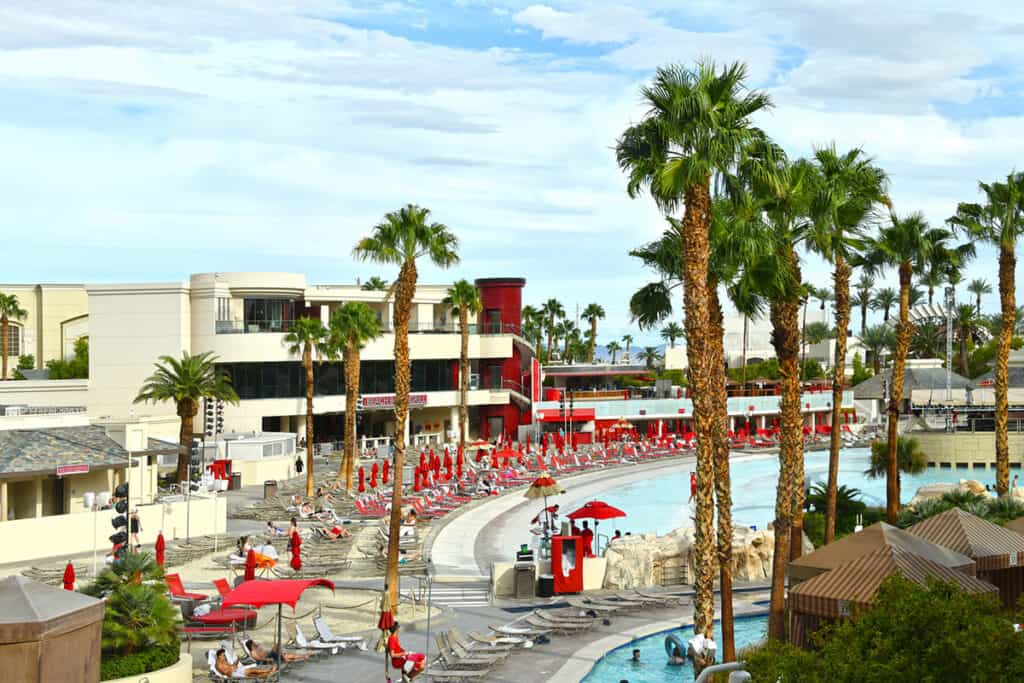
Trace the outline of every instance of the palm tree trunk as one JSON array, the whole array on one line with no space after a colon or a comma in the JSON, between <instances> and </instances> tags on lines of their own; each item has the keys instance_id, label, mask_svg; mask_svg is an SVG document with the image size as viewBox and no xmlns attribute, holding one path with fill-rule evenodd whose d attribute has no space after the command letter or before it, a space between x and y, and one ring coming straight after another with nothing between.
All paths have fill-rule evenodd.
<instances>
[{"instance_id":1,"label":"palm tree trunk","mask_svg":"<svg viewBox=\"0 0 1024 683\"><path fill-rule=\"evenodd\" d=\"M802 413L800 419L801 427L793 450L786 454L790 461L792 487L790 493L791 507L790 560L801 558L803 547L803 512L805 475L802 430ZM778 322L786 327L785 337L786 343L791 343L795 354L798 330L799 298L780 302L777 315ZM790 249L786 255L795 278L799 283L801 274L797 253ZM800 389L798 385L798 411L800 398Z\"/></svg>"},{"instance_id":2,"label":"palm tree trunk","mask_svg":"<svg viewBox=\"0 0 1024 683\"><path fill-rule=\"evenodd\" d=\"M981 300L982 294L979 290L976 294L976 315L979 316L981 315Z\"/></svg>"},{"instance_id":3,"label":"palm tree trunk","mask_svg":"<svg viewBox=\"0 0 1024 683\"><path fill-rule=\"evenodd\" d=\"M836 496L839 461L841 419L843 388L845 377L845 361L850 313L849 283L851 272L850 266L841 255L837 255L835 264L834 281L834 310L836 322L836 333L832 391L831 429L826 511L825 544L834 540L836 519ZM802 499L803 493L802 489L793 493Z\"/></svg>"},{"instance_id":4,"label":"palm tree trunk","mask_svg":"<svg viewBox=\"0 0 1024 683\"><path fill-rule=\"evenodd\" d=\"M357 406L359 391L360 373L360 352L357 345L350 342L345 350L344 361L344 367L346 390L345 437L343 467L346 491L351 492L353 485L354 466L357 456L356 444L357 440Z\"/></svg>"},{"instance_id":5,"label":"palm tree trunk","mask_svg":"<svg viewBox=\"0 0 1024 683\"><path fill-rule=\"evenodd\" d=\"M393 492L388 538L386 582L393 604L398 605L399 576L398 571L400 532L402 513L402 478L406 445L405 434L409 408L410 372L408 329L412 302L417 279L417 269L414 261L406 261L400 270L395 293L394 318L395 340L394 346L395 360L395 413L396 421Z\"/></svg>"},{"instance_id":6,"label":"palm tree trunk","mask_svg":"<svg viewBox=\"0 0 1024 683\"><path fill-rule=\"evenodd\" d=\"M930 285L929 284L928 291L928 302L929 306L933 305L934 287Z\"/></svg>"},{"instance_id":7,"label":"palm tree trunk","mask_svg":"<svg viewBox=\"0 0 1024 683\"><path fill-rule=\"evenodd\" d=\"M547 362L550 362L551 357L553 337L554 319L554 315L551 315L549 322L549 326L547 344L546 354L545 354Z\"/></svg>"},{"instance_id":8,"label":"palm tree trunk","mask_svg":"<svg viewBox=\"0 0 1024 683\"><path fill-rule=\"evenodd\" d=\"M1004 243L1000 244L999 267L999 288L1002 322L997 343L995 370L995 438L996 464L996 490L999 496L1005 496L1009 490L1008 408L1008 359L1011 348L1012 336L1016 321L1015 282L1016 257L1013 243Z\"/></svg>"},{"instance_id":9,"label":"palm tree trunk","mask_svg":"<svg viewBox=\"0 0 1024 683\"><path fill-rule=\"evenodd\" d=\"M806 321L808 305L810 297L809 294L803 303L803 317L800 342L801 354L799 372L799 380L801 383L804 379L804 370L806 363L806 349L807 342L806 335L807 319Z\"/></svg>"},{"instance_id":10,"label":"palm tree trunk","mask_svg":"<svg viewBox=\"0 0 1024 683\"><path fill-rule=\"evenodd\" d=\"M459 437L460 449L465 453L465 445L468 434L468 408L469 364L469 336L468 313L463 305L459 310L459 317L461 338L460 361L460 370Z\"/></svg>"},{"instance_id":11,"label":"palm tree trunk","mask_svg":"<svg viewBox=\"0 0 1024 683\"><path fill-rule=\"evenodd\" d=\"M736 660L733 611L732 568L733 529L731 511L731 486L729 464L729 447L726 437L728 426L727 394L724 361L724 334L723 319L716 282L708 282L710 341L713 347L711 385L717 389L718 416L714 437L714 478L718 525L717 536L717 558L719 567L722 643L722 661L727 662Z\"/></svg>"},{"instance_id":12,"label":"palm tree trunk","mask_svg":"<svg viewBox=\"0 0 1024 683\"><path fill-rule=\"evenodd\" d=\"M591 338L589 348L588 363L593 364L595 356L596 348L597 318L596 315L591 321Z\"/></svg>"},{"instance_id":13,"label":"palm tree trunk","mask_svg":"<svg viewBox=\"0 0 1024 683\"><path fill-rule=\"evenodd\" d=\"M188 482L189 476L192 444L194 436L194 418L198 411L198 404L191 399L186 398L178 402L176 408L180 419L179 440L179 449L176 476L178 482Z\"/></svg>"},{"instance_id":14,"label":"palm tree trunk","mask_svg":"<svg viewBox=\"0 0 1024 683\"><path fill-rule=\"evenodd\" d=\"M969 367L968 367L966 330L961 329L960 333L959 348L959 367L961 375L968 376Z\"/></svg>"},{"instance_id":15,"label":"palm tree trunk","mask_svg":"<svg viewBox=\"0 0 1024 683\"><path fill-rule=\"evenodd\" d=\"M899 319L897 325L896 344L892 368L892 378L888 405L887 446L888 450L887 457L886 514L888 524L895 524L900 505L899 498L898 424L905 374L905 364L912 331L909 319L909 300L912 270L910 262L903 262L899 269L900 290L899 307Z\"/></svg>"},{"instance_id":16,"label":"palm tree trunk","mask_svg":"<svg viewBox=\"0 0 1024 683\"><path fill-rule=\"evenodd\" d=\"M314 381L312 351L311 345L308 341L304 346L302 361L306 377L306 444L307 448L306 467L306 498L312 498L314 493L314 476L313 471L314 463L313 456L314 448L313 439L314 435L313 422Z\"/></svg>"},{"instance_id":17,"label":"palm tree trunk","mask_svg":"<svg viewBox=\"0 0 1024 683\"><path fill-rule=\"evenodd\" d=\"M0 363L2 363L2 370L0 370L0 381L6 381L8 373L8 356L9 334L9 321L6 315L0 318Z\"/></svg>"},{"instance_id":18,"label":"palm tree trunk","mask_svg":"<svg viewBox=\"0 0 1024 683\"><path fill-rule=\"evenodd\" d=\"M748 321L748 317L744 314L743 319L742 357L742 382L745 388L747 373L747 359L748 337L748 329L749 325ZM723 353L723 363L724 361L724 351Z\"/></svg>"},{"instance_id":19,"label":"palm tree trunk","mask_svg":"<svg viewBox=\"0 0 1024 683\"><path fill-rule=\"evenodd\" d=\"M861 309L861 334L863 335L865 331L866 327L867 303L862 303L860 307Z\"/></svg>"},{"instance_id":20,"label":"palm tree trunk","mask_svg":"<svg viewBox=\"0 0 1024 683\"><path fill-rule=\"evenodd\" d=\"M564 341L563 362L567 362L569 355L570 335L569 337L568 333Z\"/></svg>"},{"instance_id":21,"label":"palm tree trunk","mask_svg":"<svg viewBox=\"0 0 1024 683\"><path fill-rule=\"evenodd\" d=\"M803 417L801 407L801 386L797 355L798 339L795 333L797 307L788 302L771 302L770 314L773 330L773 342L778 360L781 383L780 414L781 422L779 460L780 467L776 501L775 518L773 524L774 540L768 635L772 639L784 641L786 637L785 610L785 584L790 547L794 463L802 458L803 432Z\"/></svg>"},{"instance_id":22,"label":"palm tree trunk","mask_svg":"<svg viewBox=\"0 0 1024 683\"><path fill-rule=\"evenodd\" d=\"M714 441L718 423L717 405L719 393L712 384L710 372L714 356L709 325L709 303L708 296L710 197L709 180L687 188L685 195L685 210L682 224L685 323L687 351L694 405L694 426L697 437L696 459L695 562L694 631L709 637L713 636L714 498Z\"/></svg>"}]
</instances>

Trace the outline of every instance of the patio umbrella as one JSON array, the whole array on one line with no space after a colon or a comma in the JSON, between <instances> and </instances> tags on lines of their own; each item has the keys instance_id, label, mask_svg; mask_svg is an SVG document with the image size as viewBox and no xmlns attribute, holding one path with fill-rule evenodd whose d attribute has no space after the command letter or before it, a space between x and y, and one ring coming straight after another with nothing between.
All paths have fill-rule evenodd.
<instances>
[{"instance_id":1,"label":"patio umbrella","mask_svg":"<svg viewBox=\"0 0 1024 683\"><path fill-rule=\"evenodd\" d=\"M526 434L525 445L525 449L527 453L530 451L531 442L530 435L529 433Z\"/></svg>"},{"instance_id":2,"label":"patio umbrella","mask_svg":"<svg viewBox=\"0 0 1024 683\"><path fill-rule=\"evenodd\" d=\"M600 520L612 519L627 516L625 512L602 501L595 500L586 503L578 509L568 514L568 518L572 520L581 519L590 519L594 520L594 536L597 537L597 529Z\"/></svg>"},{"instance_id":3,"label":"patio umbrella","mask_svg":"<svg viewBox=\"0 0 1024 683\"><path fill-rule=\"evenodd\" d=\"M360 466L358 473L359 482L358 487L358 493L364 493L366 489L365 484L365 474L364 467Z\"/></svg>"},{"instance_id":4,"label":"patio umbrella","mask_svg":"<svg viewBox=\"0 0 1024 683\"><path fill-rule=\"evenodd\" d=\"M376 652L383 653L386 649L386 644L390 634L389 630L395 622L392 612L392 607L390 599L390 593L386 587L382 592L379 608L380 614L378 621L377 628L381 631L381 635L375 647ZM385 658L385 667L387 667L387 658Z\"/></svg>"},{"instance_id":5,"label":"patio umbrella","mask_svg":"<svg viewBox=\"0 0 1024 683\"><path fill-rule=\"evenodd\" d=\"M165 562L165 554L166 546L163 534L160 531L155 543L155 559L158 566L163 567Z\"/></svg>"},{"instance_id":6,"label":"patio umbrella","mask_svg":"<svg viewBox=\"0 0 1024 683\"><path fill-rule=\"evenodd\" d=\"M370 487L375 489L378 485L378 476L379 468L378 463L374 462L371 468Z\"/></svg>"},{"instance_id":7,"label":"patio umbrella","mask_svg":"<svg viewBox=\"0 0 1024 683\"><path fill-rule=\"evenodd\" d=\"M528 499L535 499L544 498L545 515L549 517L547 510L547 497L550 495L555 495L562 492L562 490L555 480L546 472L542 472L540 477L533 481L523 496ZM546 527L550 528L550 519Z\"/></svg>"},{"instance_id":8,"label":"patio umbrella","mask_svg":"<svg viewBox=\"0 0 1024 683\"><path fill-rule=\"evenodd\" d=\"M491 460L490 465L492 469L496 469L499 467L498 456L497 451L492 451L490 460Z\"/></svg>"},{"instance_id":9,"label":"patio umbrella","mask_svg":"<svg viewBox=\"0 0 1024 683\"><path fill-rule=\"evenodd\" d=\"M451 477L453 469L453 460L450 453L446 447L443 463L445 469L449 478Z\"/></svg>"},{"instance_id":10,"label":"patio umbrella","mask_svg":"<svg viewBox=\"0 0 1024 683\"><path fill-rule=\"evenodd\" d=\"M76 576L73 564L69 561L66 566L63 576L63 589L69 591L74 591L74 587Z\"/></svg>"},{"instance_id":11,"label":"patio umbrella","mask_svg":"<svg viewBox=\"0 0 1024 683\"><path fill-rule=\"evenodd\" d=\"M455 470L457 479L461 480L463 476L463 458L460 452L456 460Z\"/></svg>"},{"instance_id":12,"label":"patio umbrella","mask_svg":"<svg viewBox=\"0 0 1024 683\"><path fill-rule=\"evenodd\" d=\"M296 579L284 579L265 581L254 581L242 583L222 598L223 607L243 605L255 608L276 604L278 608L277 633L277 652L282 652L282 605L289 605L294 609L302 593L309 588L321 586L334 590L334 584L329 580L321 578L308 580Z\"/></svg>"},{"instance_id":13,"label":"patio umbrella","mask_svg":"<svg viewBox=\"0 0 1024 683\"><path fill-rule=\"evenodd\" d=\"M427 464L426 453L423 451L420 452L419 467L423 470Z\"/></svg>"},{"instance_id":14,"label":"patio umbrella","mask_svg":"<svg viewBox=\"0 0 1024 683\"><path fill-rule=\"evenodd\" d=\"M301 538L297 530L292 533L291 543L292 553L290 564L293 570L298 571L302 569L301 552Z\"/></svg>"},{"instance_id":15,"label":"patio umbrella","mask_svg":"<svg viewBox=\"0 0 1024 683\"><path fill-rule=\"evenodd\" d=\"M256 563L255 553L254 549L250 548L246 556L243 580L246 581L251 581L255 579Z\"/></svg>"},{"instance_id":16,"label":"patio umbrella","mask_svg":"<svg viewBox=\"0 0 1024 683\"><path fill-rule=\"evenodd\" d=\"M414 469L414 477L413 492L418 492L422 489L421 478L421 472L419 468Z\"/></svg>"},{"instance_id":17,"label":"patio umbrella","mask_svg":"<svg viewBox=\"0 0 1024 683\"><path fill-rule=\"evenodd\" d=\"M389 481L389 475L390 465L388 460L384 460L382 468L382 482L385 486Z\"/></svg>"}]
</instances>

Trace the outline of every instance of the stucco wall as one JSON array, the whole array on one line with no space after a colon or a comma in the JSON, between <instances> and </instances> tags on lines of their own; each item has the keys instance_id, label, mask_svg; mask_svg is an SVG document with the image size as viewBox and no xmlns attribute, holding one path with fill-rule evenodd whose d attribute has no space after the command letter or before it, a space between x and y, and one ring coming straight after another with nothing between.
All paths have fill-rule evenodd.
<instances>
[{"instance_id":1,"label":"stucco wall","mask_svg":"<svg viewBox=\"0 0 1024 683\"><path fill-rule=\"evenodd\" d=\"M931 433L923 432L911 432L906 435L918 439L922 453L926 454L929 462L950 464L954 467L959 464L965 464L973 467L975 463L989 467L994 467L995 459L995 432L960 433L950 434L942 432ZM1020 466L1024 459L1024 434L1009 433L1010 464Z\"/></svg>"},{"instance_id":2,"label":"stucco wall","mask_svg":"<svg viewBox=\"0 0 1024 683\"><path fill-rule=\"evenodd\" d=\"M0 405L23 404L39 407L52 406L87 406L89 381L84 379L74 379L72 380L26 380L12 381L0 383Z\"/></svg>"},{"instance_id":3,"label":"stucco wall","mask_svg":"<svg viewBox=\"0 0 1024 683\"><path fill-rule=\"evenodd\" d=\"M191 683L192 679L193 657L188 653L182 653L178 661L169 667L145 674L110 680L105 683L139 683L139 681L147 681L151 683Z\"/></svg>"}]
</instances>

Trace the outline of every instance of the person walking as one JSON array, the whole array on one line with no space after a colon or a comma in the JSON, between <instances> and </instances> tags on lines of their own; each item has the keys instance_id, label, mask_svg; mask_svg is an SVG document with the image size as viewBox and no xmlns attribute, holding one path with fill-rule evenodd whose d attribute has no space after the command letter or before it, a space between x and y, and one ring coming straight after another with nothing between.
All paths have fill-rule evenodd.
<instances>
[{"instance_id":1,"label":"person walking","mask_svg":"<svg viewBox=\"0 0 1024 683\"><path fill-rule=\"evenodd\" d=\"M140 550L141 546L139 540L138 534L142 531L140 521L137 510L131 512L130 519L130 546L136 551Z\"/></svg>"}]
</instances>

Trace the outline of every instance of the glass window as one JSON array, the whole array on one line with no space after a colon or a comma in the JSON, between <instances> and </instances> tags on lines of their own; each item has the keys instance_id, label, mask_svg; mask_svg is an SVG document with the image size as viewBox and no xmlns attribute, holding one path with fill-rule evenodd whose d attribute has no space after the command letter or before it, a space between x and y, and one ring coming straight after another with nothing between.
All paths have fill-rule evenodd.
<instances>
[{"instance_id":1,"label":"glass window","mask_svg":"<svg viewBox=\"0 0 1024 683\"><path fill-rule=\"evenodd\" d=\"M220 322L231 321L231 299L226 297L217 297L217 321Z\"/></svg>"},{"instance_id":2,"label":"glass window","mask_svg":"<svg viewBox=\"0 0 1024 683\"><path fill-rule=\"evenodd\" d=\"M245 332L287 332L295 318L295 301L288 299L257 299L245 298L244 304Z\"/></svg>"},{"instance_id":3,"label":"glass window","mask_svg":"<svg viewBox=\"0 0 1024 683\"><path fill-rule=\"evenodd\" d=\"M22 355L21 344L21 326L9 323L8 332L8 357L14 357Z\"/></svg>"}]
</instances>

